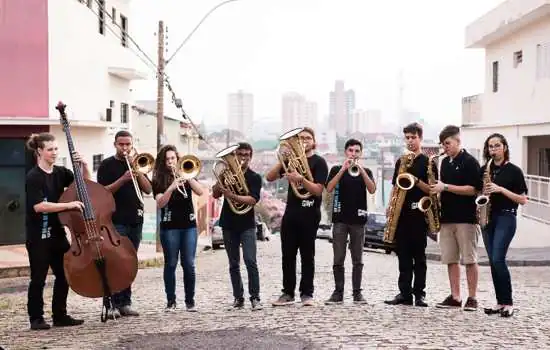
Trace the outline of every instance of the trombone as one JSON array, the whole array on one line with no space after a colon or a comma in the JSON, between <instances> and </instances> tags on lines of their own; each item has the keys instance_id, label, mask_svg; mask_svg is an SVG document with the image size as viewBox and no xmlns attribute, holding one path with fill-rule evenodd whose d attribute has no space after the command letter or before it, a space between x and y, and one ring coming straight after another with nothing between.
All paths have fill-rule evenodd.
<instances>
[{"instance_id":1,"label":"trombone","mask_svg":"<svg viewBox=\"0 0 550 350\"><path fill-rule=\"evenodd\" d=\"M125 152L124 155L128 168L131 172L131 177L134 188L137 196L140 202L144 204L143 196L138 182L134 173L139 172L145 175L152 171L154 166L155 160L151 154L147 153L137 153L137 149L133 148L130 152ZM129 161L130 154L132 154L133 158L132 162Z\"/></svg>"},{"instance_id":2,"label":"trombone","mask_svg":"<svg viewBox=\"0 0 550 350\"><path fill-rule=\"evenodd\" d=\"M185 155L180 158L177 163L176 167L171 167L173 175L175 180L180 181L187 181L194 178L198 176L201 170L201 162L199 158L193 155ZM176 189L187 199L188 195L184 184L178 184Z\"/></svg>"}]
</instances>

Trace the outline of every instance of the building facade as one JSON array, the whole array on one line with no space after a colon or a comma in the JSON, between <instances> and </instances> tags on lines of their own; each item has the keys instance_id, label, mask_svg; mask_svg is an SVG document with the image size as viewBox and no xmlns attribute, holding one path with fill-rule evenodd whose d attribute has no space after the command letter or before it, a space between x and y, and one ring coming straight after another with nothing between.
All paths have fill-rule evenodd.
<instances>
[{"instance_id":1,"label":"building facade","mask_svg":"<svg viewBox=\"0 0 550 350\"><path fill-rule=\"evenodd\" d=\"M466 27L466 48L481 48L485 50L485 88L482 94L462 98L462 125L463 143L471 147L483 148L483 143L490 134L497 132L503 134L510 144L511 161L521 167L526 175L529 192L529 201L521 210L521 220L517 223L521 230L547 230L550 222L550 104L550 26L550 0L508 0Z\"/></svg>"},{"instance_id":2,"label":"building facade","mask_svg":"<svg viewBox=\"0 0 550 350\"><path fill-rule=\"evenodd\" d=\"M318 118L317 109L317 103L315 102L309 101L301 94L291 92L283 95L282 102L282 127L281 134L298 127L307 126L317 130L317 122Z\"/></svg>"},{"instance_id":3,"label":"building facade","mask_svg":"<svg viewBox=\"0 0 550 350\"><path fill-rule=\"evenodd\" d=\"M59 115L55 108L58 101L62 100L67 106L67 114L76 148L95 171L103 154L112 154L114 132L123 129L131 129L130 113L133 103L130 85L133 80L146 78L146 74L140 72L137 58L131 50L128 37L131 20L130 1L124 0L93 1L57 0L5 1L0 18L0 113L0 149L4 151L0 166L0 244L24 243L25 238L25 174L34 164L34 157L25 148L25 141L31 133L52 132L58 139L60 156L58 162L70 167L65 136L59 123Z\"/></svg>"},{"instance_id":4,"label":"building facade","mask_svg":"<svg viewBox=\"0 0 550 350\"><path fill-rule=\"evenodd\" d=\"M354 90L345 90L344 81L338 79L335 83L334 91L331 91L329 95L329 128L335 130L338 136L344 136L348 135L352 132L353 122L353 112L355 109L355 94Z\"/></svg>"},{"instance_id":5,"label":"building facade","mask_svg":"<svg viewBox=\"0 0 550 350\"><path fill-rule=\"evenodd\" d=\"M229 94L227 102L228 114L228 124L230 129L238 131L246 137L251 137L251 134L254 116L254 95L240 90L238 92Z\"/></svg>"}]
</instances>

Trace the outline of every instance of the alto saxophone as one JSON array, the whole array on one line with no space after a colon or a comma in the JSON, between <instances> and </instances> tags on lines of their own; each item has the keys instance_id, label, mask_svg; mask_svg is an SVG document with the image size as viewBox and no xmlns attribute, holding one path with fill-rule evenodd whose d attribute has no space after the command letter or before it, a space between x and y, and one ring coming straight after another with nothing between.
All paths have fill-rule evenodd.
<instances>
[{"instance_id":1,"label":"alto saxophone","mask_svg":"<svg viewBox=\"0 0 550 350\"><path fill-rule=\"evenodd\" d=\"M435 194L422 197L418 204L418 209L425 214L425 218L428 225L428 234L436 234L440 229L440 225L441 205L439 196L436 194ZM437 183L433 169L434 159L437 159L445 153L442 153L438 155L433 155L429 157L427 172L428 185L433 185Z\"/></svg>"},{"instance_id":2,"label":"alto saxophone","mask_svg":"<svg viewBox=\"0 0 550 350\"><path fill-rule=\"evenodd\" d=\"M387 219L386 227L384 233L384 242L390 243L394 243L396 230L401 210L408 190L414 187L414 177L406 172L413 164L415 157L414 152L409 152L401 156L400 161L400 167L396 182L396 186L394 186L391 194L389 206L389 212Z\"/></svg>"},{"instance_id":3,"label":"alto saxophone","mask_svg":"<svg viewBox=\"0 0 550 350\"><path fill-rule=\"evenodd\" d=\"M491 206L490 199L489 195L481 194L475 200L477 207L477 217L479 225L483 229L488 225L489 221L489 217ZM486 165L486 168L483 175L483 193L490 182L491 184L491 169L492 159L489 159Z\"/></svg>"}]
</instances>

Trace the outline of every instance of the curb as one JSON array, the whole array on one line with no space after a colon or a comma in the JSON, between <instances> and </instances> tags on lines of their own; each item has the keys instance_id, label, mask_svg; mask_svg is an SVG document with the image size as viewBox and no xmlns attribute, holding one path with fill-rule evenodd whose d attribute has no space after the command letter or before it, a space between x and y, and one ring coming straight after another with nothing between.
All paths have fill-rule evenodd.
<instances>
[{"instance_id":1,"label":"curb","mask_svg":"<svg viewBox=\"0 0 550 350\"><path fill-rule=\"evenodd\" d=\"M550 266L550 260L529 260L515 259L506 260L506 262L509 267L531 267ZM426 255L427 260L436 261L441 261L441 253L431 253L427 252ZM480 266L489 266L489 261L485 258L479 259L478 264Z\"/></svg>"}]
</instances>

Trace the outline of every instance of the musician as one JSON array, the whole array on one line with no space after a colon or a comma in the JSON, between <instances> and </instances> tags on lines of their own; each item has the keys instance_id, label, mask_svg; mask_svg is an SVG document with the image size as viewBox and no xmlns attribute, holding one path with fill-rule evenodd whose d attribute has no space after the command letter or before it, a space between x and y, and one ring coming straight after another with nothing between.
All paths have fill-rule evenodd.
<instances>
[{"instance_id":1,"label":"musician","mask_svg":"<svg viewBox=\"0 0 550 350\"><path fill-rule=\"evenodd\" d=\"M524 205L527 201L527 188L522 169L510 162L508 142L503 135L495 133L489 136L484 143L483 155L486 162L493 159L490 169L490 176L492 180L484 189L484 194L489 195L491 208L489 215L489 222L483 231L483 239L489 259L494 287L497 301L497 306L490 308L485 308L485 314L499 314L503 317L509 317L514 314L510 273L506 263L506 254L516 231L516 219L518 204ZM481 168L481 177L485 173L486 165Z\"/></svg>"},{"instance_id":2,"label":"musician","mask_svg":"<svg viewBox=\"0 0 550 350\"><path fill-rule=\"evenodd\" d=\"M426 274L427 268L425 251L427 243L428 226L424 215L418 208L418 201L429 192L428 179L427 174L429 159L422 151L423 127L417 123L412 123L405 126L403 130L407 148L415 157L411 167L406 171L416 177L415 186L406 193L404 202L399 213L394 214L398 219L395 233L396 251L398 257L399 273L398 284L400 293L390 300L383 301L390 305L412 305L414 295L414 305L421 307L427 307L428 305L425 300ZM396 181L401 165L401 158L396 161L392 182L393 187L392 198L396 190ZM385 215L390 216L391 210L389 205Z\"/></svg>"},{"instance_id":3,"label":"musician","mask_svg":"<svg viewBox=\"0 0 550 350\"><path fill-rule=\"evenodd\" d=\"M248 167L254 153L252 147L249 143L241 142L235 152L238 159L242 163L241 167L249 194L245 196L238 195L225 186L221 187L218 181L213 187L213 197L217 199L223 195L224 199L219 224L223 231L224 246L229 260L229 269L234 299L233 308L240 309L244 307L244 292L240 269L240 247L242 244L243 259L247 269L248 277L248 288L252 310L261 310L263 307L261 303L259 275L256 258L257 249L256 242L256 226L254 209L242 214L238 214L232 211L229 205L228 200L249 206L254 206L260 199L262 180L260 175Z\"/></svg>"},{"instance_id":4,"label":"musician","mask_svg":"<svg viewBox=\"0 0 550 350\"><path fill-rule=\"evenodd\" d=\"M74 173L66 167L54 165L58 155L58 147L55 137L50 133L31 134L28 140L27 147L34 152L37 162L35 166L27 173L26 180L26 247L29 259L31 277L28 292L27 308L30 321L30 328L34 330L43 330L51 328L43 316L43 292L49 267L51 267L55 280L53 289L52 310L53 325L59 327L80 325L85 321L76 319L67 314L67 299L69 286L65 276L63 262L65 253L71 248L61 224L57 213L68 210L83 210L84 206L82 202L76 201L64 203L58 202L65 189L74 181ZM87 164L79 154L74 154L76 166L81 165L85 179L91 179Z\"/></svg>"},{"instance_id":5,"label":"musician","mask_svg":"<svg viewBox=\"0 0 550 350\"><path fill-rule=\"evenodd\" d=\"M335 284L335 290L325 304L338 304L343 302L343 296L345 281L345 271L344 266L348 237L350 241L350 250L353 264L352 279L353 301L357 303L366 303L361 291L362 274L363 266L364 226L367 221L367 199L366 192L373 194L377 189L370 169L362 167L359 162L362 152L362 143L355 139L348 139L344 146L346 159L342 165L332 167L329 173L327 183L327 192L334 192L332 220L333 224L333 250L334 254L333 269ZM358 171L358 176L350 176L349 171L352 166Z\"/></svg>"},{"instance_id":6,"label":"musician","mask_svg":"<svg viewBox=\"0 0 550 350\"><path fill-rule=\"evenodd\" d=\"M174 177L179 158L176 147L172 145L163 146L157 156L154 169L152 184L154 196L158 206L161 210L160 217L160 239L164 256L164 282L167 299L166 311L175 310L177 306L176 299L176 270L179 256L181 256L181 263L183 270L183 276L186 311L196 311L194 298L195 292L195 259L197 244L197 227L192 197L192 192L199 196L203 193L201 186L195 179L186 180Z\"/></svg>"},{"instance_id":7,"label":"musician","mask_svg":"<svg viewBox=\"0 0 550 350\"><path fill-rule=\"evenodd\" d=\"M116 210L112 217L112 221L118 233L129 238L137 252L142 236L143 217L144 211L143 205L138 198L131 180L133 176L136 176L137 182L142 193L150 194L152 191L151 181L143 174L137 171L132 175L132 170L128 168L127 162L124 157L128 155L128 162L132 163L133 136L127 131L122 130L116 133L114 144L116 151L115 155L103 160L98 169L97 176L98 183L104 185L113 195L115 200ZM127 316L139 316L138 312L131 308L131 286L126 289L113 295L113 304L114 309L109 311L110 317Z\"/></svg>"},{"instance_id":8,"label":"musician","mask_svg":"<svg viewBox=\"0 0 550 350\"><path fill-rule=\"evenodd\" d=\"M314 287L315 243L319 224L321 217L320 207L322 199L322 193L326 182L328 167L325 159L314 153L316 145L314 130L306 126L298 135L305 148L305 155L313 178L311 182L296 170L286 174L280 162L273 167L266 175L266 180L271 182L285 176L289 182L286 208L282 219L280 232L282 249L283 287L281 296L276 300L272 302L273 307L293 304L295 300L296 274L296 256L299 249L301 260L301 279L299 288L301 301L304 306L314 305L313 297ZM301 199L297 197L291 188L291 184L303 186L313 196L307 199Z\"/></svg>"},{"instance_id":9,"label":"musician","mask_svg":"<svg viewBox=\"0 0 550 350\"><path fill-rule=\"evenodd\" d=\"M447 265L451 294L435 306L439 308L458 308L462 307L462 302L460 290L460 270L459 263L462 257L462 263L466 265L466 273L468 285L468 297L463 307L464 311L476 311L478 306L476 295L478 280L478 258L477 249L479 228L477 224L475 197L477 191L481 191L481 182L479 178L480 166L477 160L465 150L461 146L459 126L449 125L442 130L439 136L440 141L447 156L441 161L440 180L436 184L431 186L432 193L440 193L441 212L439 240L442 263Z\"/></svg>"}]
</instances>

